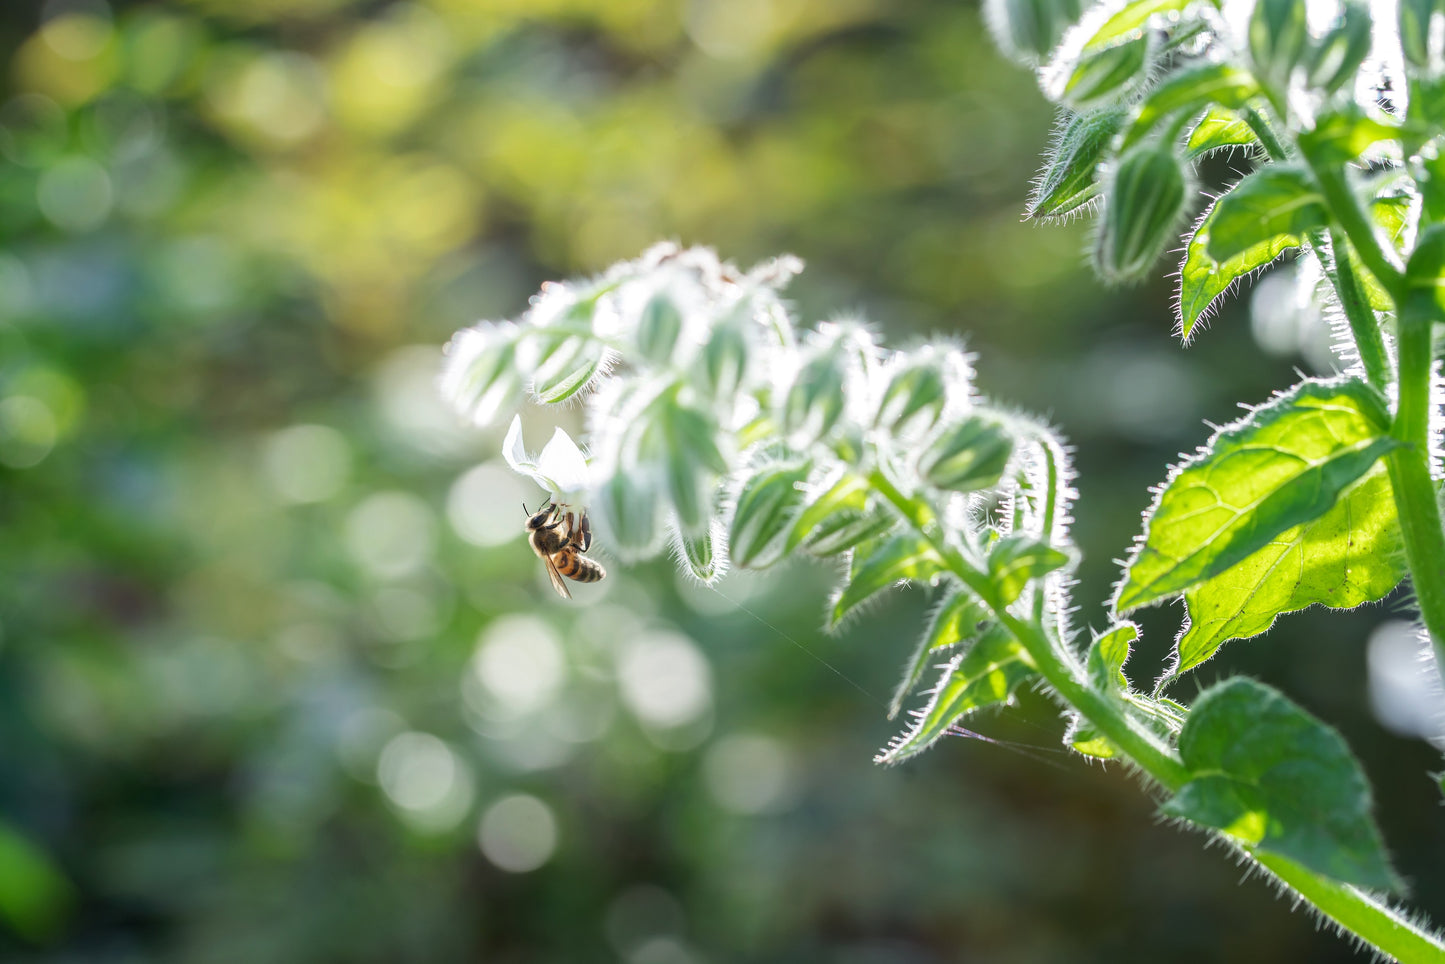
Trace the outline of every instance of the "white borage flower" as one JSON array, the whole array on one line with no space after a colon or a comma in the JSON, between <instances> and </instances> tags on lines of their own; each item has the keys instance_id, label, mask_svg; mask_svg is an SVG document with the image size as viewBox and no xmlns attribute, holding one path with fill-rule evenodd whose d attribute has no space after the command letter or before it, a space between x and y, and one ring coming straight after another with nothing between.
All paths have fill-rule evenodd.
<instances>
[{"instance_id":1,"label":"white borage flower","mask_svg":"<svg viewBox=\"0 0 1445 964\"><path fill-rule=\"evenodd\" d=\"M557 428L549 441L535 458L527 454L523 445L521 417L515 415L503 443L503 456L512 470L530 478L548 492L553 503L562 504L578 500L590 487L590 473L587 461L581 450L563 429Z\"/></svg>"}]
</instances>

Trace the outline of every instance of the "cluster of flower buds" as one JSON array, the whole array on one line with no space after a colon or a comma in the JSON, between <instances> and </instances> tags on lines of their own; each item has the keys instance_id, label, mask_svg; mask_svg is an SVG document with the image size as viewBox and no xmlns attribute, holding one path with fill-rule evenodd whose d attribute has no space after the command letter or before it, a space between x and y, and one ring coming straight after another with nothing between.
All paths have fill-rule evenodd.
<instances>
[{"instance_id":1,"label":"cluster of flower buds","mask_svg":"<svg viewBox=\"0 0 1445 964\"><path fill-rule=\"evenodd\" d=\"M905 488L928 488L953 529L978 528L982 505L999 504L1027 479L1014 439L1028 427L1011 414L989 409L972 393L970 360L957 346L945 343L889 352L857 321L836 320L799 332L779 292L802 265L785 256L743 273L705 249L660 245L590 281L547 284L517 322L485 323L459 332L448 347L442 390L464 415L478 424L498 421L527 397L550 404L586 395L588 457L561 432L536 459L526 456L515 421L504 452L511 466L536 480L554 501L586 505L597 522L600 544L626 561L648 557L671 547L681 564L700 580L713 581L731 564L762 568L797 550L830 558L887 536L900 520L866 481L880 467Z\"/></svg>"}]
</instances>

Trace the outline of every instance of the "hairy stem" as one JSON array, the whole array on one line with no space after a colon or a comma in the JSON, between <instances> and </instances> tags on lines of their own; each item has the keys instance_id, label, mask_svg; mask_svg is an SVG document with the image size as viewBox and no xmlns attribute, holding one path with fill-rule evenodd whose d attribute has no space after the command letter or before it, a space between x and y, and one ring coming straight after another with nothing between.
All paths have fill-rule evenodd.
<instances>
[{"instance_id":1,"label":"hairy stem","mask_svg":"<svg viewBox=\"0 0 1445 964\"><path fill-rule=\"evenodd\" d=\"M1389 456L1388 466L1405 545L1407 561L1421 614L1430 636L1437 665L1445 676L1445 542L1436 484L1430 476L1428 439L1433 356L1431 328L1441 312L1430 291L1419 291L1407 295L1399 314L1399 397L1391 434L1405 444Z\"/></svg>"},{"instance_id":2,"label":"hairy stem","mask_svg":"<svg viewBox=\"0 0 1445 964\"><path fill-rule=\"evenodd\" d=\"M1082 714L1094 727L1131 757L1155 780L1173 792L1187 781L1190 775L1176 754L1156 735L1134 721L1122 706L1088 686L1071 652L1052 643L1040 622L1022 620L1009 611L986 576L970 564L940 529L932 513L900 491L880 468L870 474L870 482L938 552L951 572L992 611L994 617L1013 634L1047 682L1067 704Z\"/></svg>"},{"instance_id":3,"label":"hairy stem","mask_svg":"<svg viewBox=\"0 0 1445 964\"><path fill-rule=\"evenodd\" d=\"M1370 305L1349 261L1347 243L1341 231L1332 228L1329 233L1332 263L1324 267L1334 287L1351 330L1368 382L1383 393L1392 379L1386 347L1377 316ZM1321 245L1314 243L1317 255L1322 251Z\"/></svg>"},{"instance_id":4,"label":"hairy stem","mask_svg":"<svg viewBox=\"0 0 1445 964\"><path fill-rule=\"evenodd\" d=\"M1347 931L1403 964L1438 964L1445 961L1445 945L1440 938L1410 921L1383 901L1356 888L1321 876L1280 855L1250 850L1250 855L1263 867L1310 903L1322 914Z\"/></svg>"}]
</instances>

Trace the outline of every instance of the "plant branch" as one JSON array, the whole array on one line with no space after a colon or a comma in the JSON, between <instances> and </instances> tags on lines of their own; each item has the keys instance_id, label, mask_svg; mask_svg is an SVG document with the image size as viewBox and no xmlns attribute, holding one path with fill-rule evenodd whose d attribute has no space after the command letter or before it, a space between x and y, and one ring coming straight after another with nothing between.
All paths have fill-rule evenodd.
<instances>
[{"instance_id":1,"label":"plant branch","mask_svg":"<svg viewBox=\"0 0 1445 964\"><path fill-rule=\"evenodd\" d=\"M1058 697L1113 743L1149 778L1171 792L1179 790L1190 778L1190 773L1172 749L1133 721L1123 707L1087 684L1074 660L1051 644L1040 624L1019 619L1001 601L987 578L966 560L939 527L936 514L921 501L903 494L882 469L873 469L868 481L941 556L949 569L1015 637ZM1336 924L1404 964L1442 964L1445 960L1445 944L1421 926L1403 918L1383 901L1355 888L1318 874L1275 854L1245 849L1246 853L1270 874Z\"/></svg>"},{"instance_id":2,"label":"plant branch","mask_svg":"<svg viewBox=\"0 0 1445 964\"><path fill-rule=\"evenodd\" d=\"M1347 241L1339 230L1332 228L1329 233L1332 264L1325 264L1321 253L1323 249L1319 241L1311 241L1336 292L1349 325L1368 381L1375 388L1383 392L1392 380L1387 351L1377 316L1370 305L1349 261Z\"/></svg>"},{"instance_id":3,"label":"plant branch","mask_svg":"<svg viewBox=\"0 0 1445 964\"><path fill-rule=\"evenodd\" d=\"M994 617L1011 632L1026 651L1045 680L1068 705L1081 713L1093 726L1134 760L1152 779L1171 791L1177 790L1190 778L1187 770L1172 749L1155 734L1136 723L1121 706L1087 685L1071 654L1051 642L1041 624L1020 619L1007 608L986 576L971 565L941 531L932 512L899 490L880 468L870 474L870 482L941 556L949 570L992 611Z\"/></svg>"},{"instance_id":4,"label":"plant branch","mask_svg":"<svg viewBox=\"0 0 1445 964\"><path fill-rule=\"evenodd\" d=\"M1437 665L1445 675L1445 540L1436 485L1429 472L1429 419L1433 359L1432 328L1441 313L1430 290L1408 293L1399 313L1399 397L1391 434L1404 444L1388 457L1388 467L1401 526L1411 578L1424 623L1430 635Z\"/></svg>"}]
</instances>

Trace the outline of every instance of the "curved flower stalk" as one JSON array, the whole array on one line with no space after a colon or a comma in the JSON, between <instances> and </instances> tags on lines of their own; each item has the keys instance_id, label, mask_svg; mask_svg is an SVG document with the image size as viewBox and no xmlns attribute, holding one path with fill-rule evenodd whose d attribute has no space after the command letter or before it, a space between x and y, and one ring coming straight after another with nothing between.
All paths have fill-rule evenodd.
<instances>
[{"instance_id":1,"label":"curved flower stalk","mask_svg":"<svg viewBox=\"0 0 1445 964\"><path fill-rule=\"evenodd\" d=\"M450 347L442 388L466 417L491 422L526 396L549 405L579 399L587 408L589 460L561 433L533 460L520 449L520 421L508 433L505 457L558 500L585 504L598 522L599 538L627 562L670 550L684 570L705 583L717 580L729 565L763 569L797 553L844 560L846 572L827 606L830 625L853 617L878 595L906 583L929 583L940 601L901 674L891 713L915 700L906 728L876 759L896 764L933 746L971 714L1009 705L1019 686L1035 686L1052 695L1069 723L1066 743L1080 755L1128 762L1164 795L1162 811L1224 840L1337 925L1401 960L1445 960L1445 944L1374 895L1399 888L1372 816L1369 787L1340 735L1265 685L1234 679L1208 689L1192 707L1133 688L1123 669L1139 630L1122 618L1087 644L1071 630L1070 470L1066 447L1048 427L979 396L972 387L972 358L947 341L889 350L859 321L839 318L802 331L780 294L800 264L784 257L743 273L706 250L661 245L591 281L547 285L522 319L460 331ZM1329 513L1380 497L1386 474L1378 464L1400 448L1383 397L1361 381L1345 378L1306 383L1226 428L1166 485L1115 597L1116 613L1191 591L1224 606L1249 588L1250 561L1291 533L1320 557L1341 539ZM1203 472L1221 505L1203 538L1189 523L1201 507L1189 486ZM1258 492L1263 481L1273 488L1254 503L1230 486Z\"/></svg>"}]
</instances>

